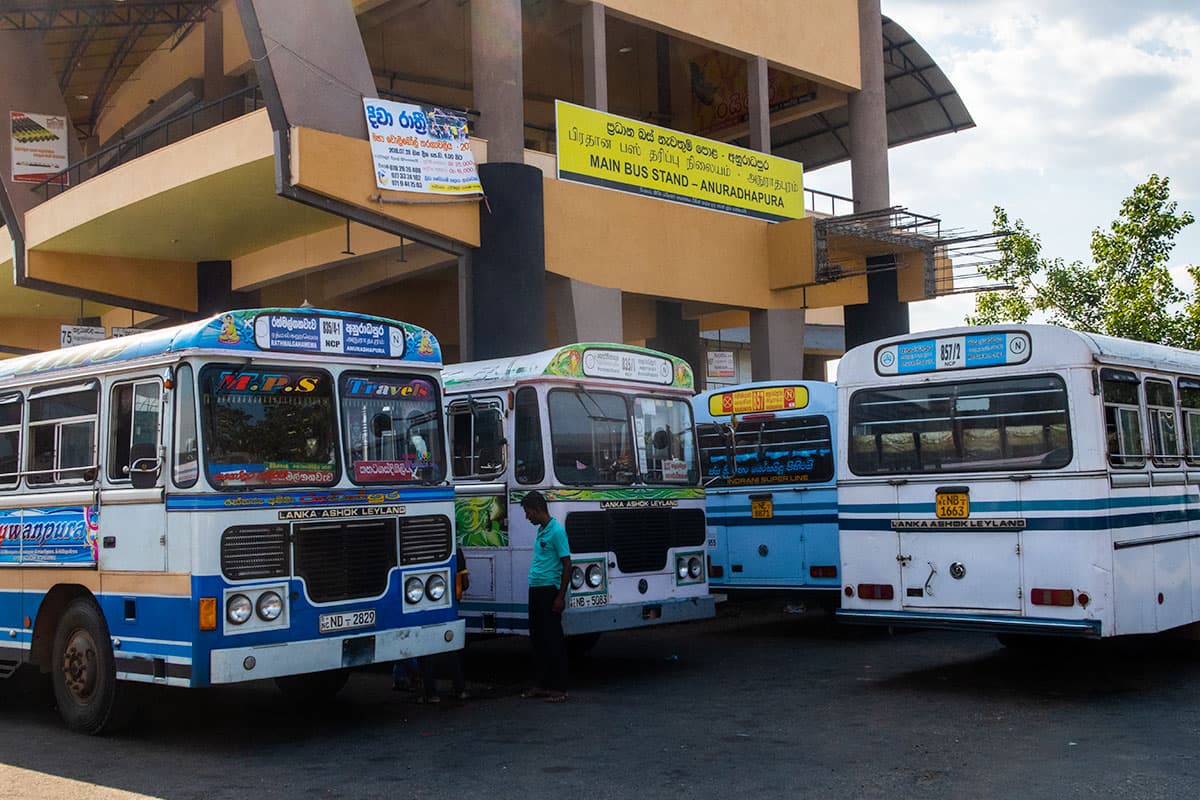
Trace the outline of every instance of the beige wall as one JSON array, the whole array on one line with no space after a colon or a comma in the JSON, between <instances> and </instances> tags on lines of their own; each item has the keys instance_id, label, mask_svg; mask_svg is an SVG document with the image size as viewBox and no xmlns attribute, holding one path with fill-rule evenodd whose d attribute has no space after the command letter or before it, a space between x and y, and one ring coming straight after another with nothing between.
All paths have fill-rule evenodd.
<instances>
[{"instance_id":1,"label":"beige wall","mask_svg":"<svg viewBox=\"0 0 1200 800\"><path fill-rule=\"evenodd\" d=\"M113 135L166 93L186 80L204 77L204 42L203 27L197 24L183 42L173 49L166 45L154 52L124 81L107 101L98 121L96 130L100 143L106 143Z\"/></svg>"},{"instance_id":2,"label":"beige wall","mask_svg":"<svg viewBox=\"0 0 1200 800\"><path fill-rule=\"evenodd\" d=\"M667 2L663 0L605 0L604 4L613 12L630 16L688 38L698 39L726 49L762 56L772 63L848 89L860 89L857 4L843 0L690 0L686 2Z\"/></svg>"}]
</instances>

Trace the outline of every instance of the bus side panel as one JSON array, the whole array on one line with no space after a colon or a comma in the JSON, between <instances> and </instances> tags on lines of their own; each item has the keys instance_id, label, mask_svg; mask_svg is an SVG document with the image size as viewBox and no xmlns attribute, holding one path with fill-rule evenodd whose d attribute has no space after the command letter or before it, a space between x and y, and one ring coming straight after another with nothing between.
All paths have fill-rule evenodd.
<instances>
[{"instance_id":1,"label":"bus side panel","mask_svg":"<svg viewBox=\"0 0 1200 800\"><path fill-rule=\"evenodd\" d=\"M738 492L725 495L727 502L726 512L719 521L724 524L729 562L728 584L735 586L777 586L803 583L802 567L804 559L802 497L791 491L790 487L764 487L749 493ZM772 518L753 518L751 508L753 500L770 503L773 511Z\"/></svg>"},{"instance_id":2,"label":"bus side panel","mask_svg":"<svg viewBox=\"0 0 1200 800\"><path fill-rule=\"evenodd\" d=\"M4 674L8 666L12 666L27 659L31 638L31 631L24 623L24 614L21 589L21 576L18 567L0 567L0 628L5 629L3 638L0 638L0 675ZM16 636L12 635L11 631L16 631Z\"/></svg>"},{"instance_id":3,"label":"bus side panel","mask_svg":"<svg viewBox=\"0 0 1200 800\"><path fill-rule=\"evenodd\" d=\"M871 611L886 610L899 611L903 603L900 588L902 580L897 534L893 532L858 529L854 526L855 520L845 521L839 535L842 583L853 590L853 597L843 593L841 604L843 608ZM859 587L863 584L881 584L894 586L894 596L891 600L879 599L861 599Z\"/></svg>"},{"instance_id":4,"label":"bus side panel","mask_svg":"<svg viewBox=\"0 0 1200 800\"><path fill-rule=\"evenodd\" d=\"M1151 582L1154 571L1154 553L1151 547L1121 548L1114 553L1114 633L1120 635L1152 632L1155 628L1155 598Z\"/></svg>"},{"instance_id":5,"label":"bus side panel","mask_svg":"<svg viewBox=\"0 0 1200 800\"><path fill-rule=\"evenodd\" d=\"M710 566L709 573L709 584L714 587L736 586L731 569L731 562L729 554L730 528L724 521L732 514L731 505L731 498L730 494L709 492L706 496L706 522L707 538L706 547Z\"/></svg>"},{"instance_id":6,"label":"bus side panel","mask_svg":"<svg viewBox=\"0 0 1200 800\"><path fill-rule=\"evenodd\" d=\"M1156 594L1156 630L1162 631L1190 623L1194 618L1190 588L1191 572L1189 561L1189 545L1187 541L1174 541L1154 545L1154 570Z\"/></svg>"}]
</instances>

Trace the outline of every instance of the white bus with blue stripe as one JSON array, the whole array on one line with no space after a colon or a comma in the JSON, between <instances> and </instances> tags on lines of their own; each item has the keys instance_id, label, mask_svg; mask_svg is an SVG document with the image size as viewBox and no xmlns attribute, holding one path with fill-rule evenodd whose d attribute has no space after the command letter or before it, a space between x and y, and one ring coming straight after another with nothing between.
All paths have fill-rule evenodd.
<instances>
[{"instance_id":1,"label":"white bus with blue stripe","mask_svg":"<svg viewBox=\"0 0 1200 800\"><path fill-rule=\"evenodd\" d=\"M836 607L840 593L837 496L833 432L836 427L836 388L832 383L771 381L715 389L693 397L707 505L709 576L710 587L722 590L785 590L824 607Z\"/></svg>"},{"instance_id":2,"label":"white bus with blue stripe","mask_svg":"<svg viewBox=\"0 0 1200 800\"><path fill-rule=\"evenodd\" d=\"M1035 634L1094 638L1168 631L1200 621L1200 353L1058 328L1030 325L949 329L866 344L848 352L839 365L839 484L843 599L839 618L846 622L983 630L1003 634Z\"/></svg>"},{"instance_id":3,"label":"white bus with blue stripe","mask_svg":"<svg viewBox=\"0 0 1200 800\"><path fill-rule=\"evenodd\" d=\"M620 344L579 343L531 354L447 366L443 375L457 505L456 530L472 576L461 607L469 632L528 634L528 574L536 531L520 510L521 497L535 488L547 499L550 513L565 527L574 568L562 625L572 651L586 650L603 632L714 617L715 609L704 567L705 515L690 399L694 392L692 370L686 361L657 351Z\"/></svg>"},{"instance_id":4,"label":"white bus with blue stripe","mask_svg":"<svg viewBox=\"0 0 1200 800\"><path fill-rule=\"evenodd\" d=\"M440 392L441 355L437 340L423 328L382 318L313 309L236 310L190 324L0 362L0 677L29 662L50 673L60 711L71 729L100 733L120 717L126 680L192 688L271 678L296 696L335 693L352 667L459 649L464 639L453 595L453 492L447 481Z\"/></svg>"}]
</instances>

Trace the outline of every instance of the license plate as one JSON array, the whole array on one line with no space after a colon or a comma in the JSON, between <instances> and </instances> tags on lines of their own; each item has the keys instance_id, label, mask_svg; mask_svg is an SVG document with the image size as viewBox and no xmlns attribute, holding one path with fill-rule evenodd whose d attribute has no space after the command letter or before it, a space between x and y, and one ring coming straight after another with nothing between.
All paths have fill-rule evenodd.
<instances>
[{"instance_id":1,"label":"license plate","mask_svg":"<svg viewBox=\"0 0 1200 800\"><path fill-rule=\"evenodd\" d=\"M349 612L323 614L319 616L319 634L333 633L374 626L376 622L376 612L373 608Z\"/></svg>"},{"instance_id":2,"label":"license plate","mask_svg":"<svg viewBox=\"0 0 1200 800\"><path fill-rule=\"evenodd\" d=\"M964 492L948 492L936 494L936 516L941 519L964 519L969 517L969 495Z\"/></svg>"},{"instance_id":3,"label":"license plate","mask_svg":"<svg viewBox=\"0 0 1200 800\"><path fill-rule=\"evenodd\" d=\"M609 598L607 594L592 595L572 596L568 599L568 607L574 608L597 607L606 606L609 602Z\"/></svg>"},{"instance_id":4,"label":"license plate","mask_svg":"<svg viewBox=\"0 0 1200 800\"><path fill-rule=\"evenodd\" d=\"M751 512L752 518L759 519L769 519L773 518L773 498L767 498L763 499L751 499Z\"/></svg>"}]
</instances>

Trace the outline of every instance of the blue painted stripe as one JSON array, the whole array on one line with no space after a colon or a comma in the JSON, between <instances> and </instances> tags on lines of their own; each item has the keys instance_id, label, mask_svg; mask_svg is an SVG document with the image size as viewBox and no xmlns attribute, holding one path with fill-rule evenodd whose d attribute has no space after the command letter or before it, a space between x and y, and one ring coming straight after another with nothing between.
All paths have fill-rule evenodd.
<instances>
[{"instance_id":1,"label":"blue painted stripe","mask_svg":"<svg viewBox=\"0 0 1200 800\"><path fill-rule=\"evenodd\" d=\"M747 515L741 516L725 516L717 517L710 515L708 520L710 524L718 524L727 527L756 527L810 525L825 525L836 526L840 520L837 514L811 514L777 515L770 519L756 519Z\"/></svg>"},{"instance_id":2,"label":"blue painted stripe","mask_svg":"<svg viewBox=\"0 0 1200 800\"><path fill-rule=\"evenodd\" d=\"M1200 508L1190 508L1115 515L1031 517L1025 515L1025 531L1094 531L1124 529L1194 522L1200 520ZM843 517L839 521L842 531L891 531L894 515L873 518ZM961 529L972 532L998 532L991 529Z\"/></svg>"},{"instance_id":3,"label":"blue painted stripe","mask_svg":"<svg viewBox=\"0 0 1200 800\"><path fill-rule=\"evenodd\" d=\"M1142 495L1134 497L1071 498L1052 500L971 501L970 507L972 512L1066 511L1089 511L1146 506L1183 505L1195 505L1198 499L1196 495L1179 494L1167 496ZM839 506L842 514L867 514L932 513L935 505L932 501L915 503L844 503Z\"/></svg>"}]
</instances>

